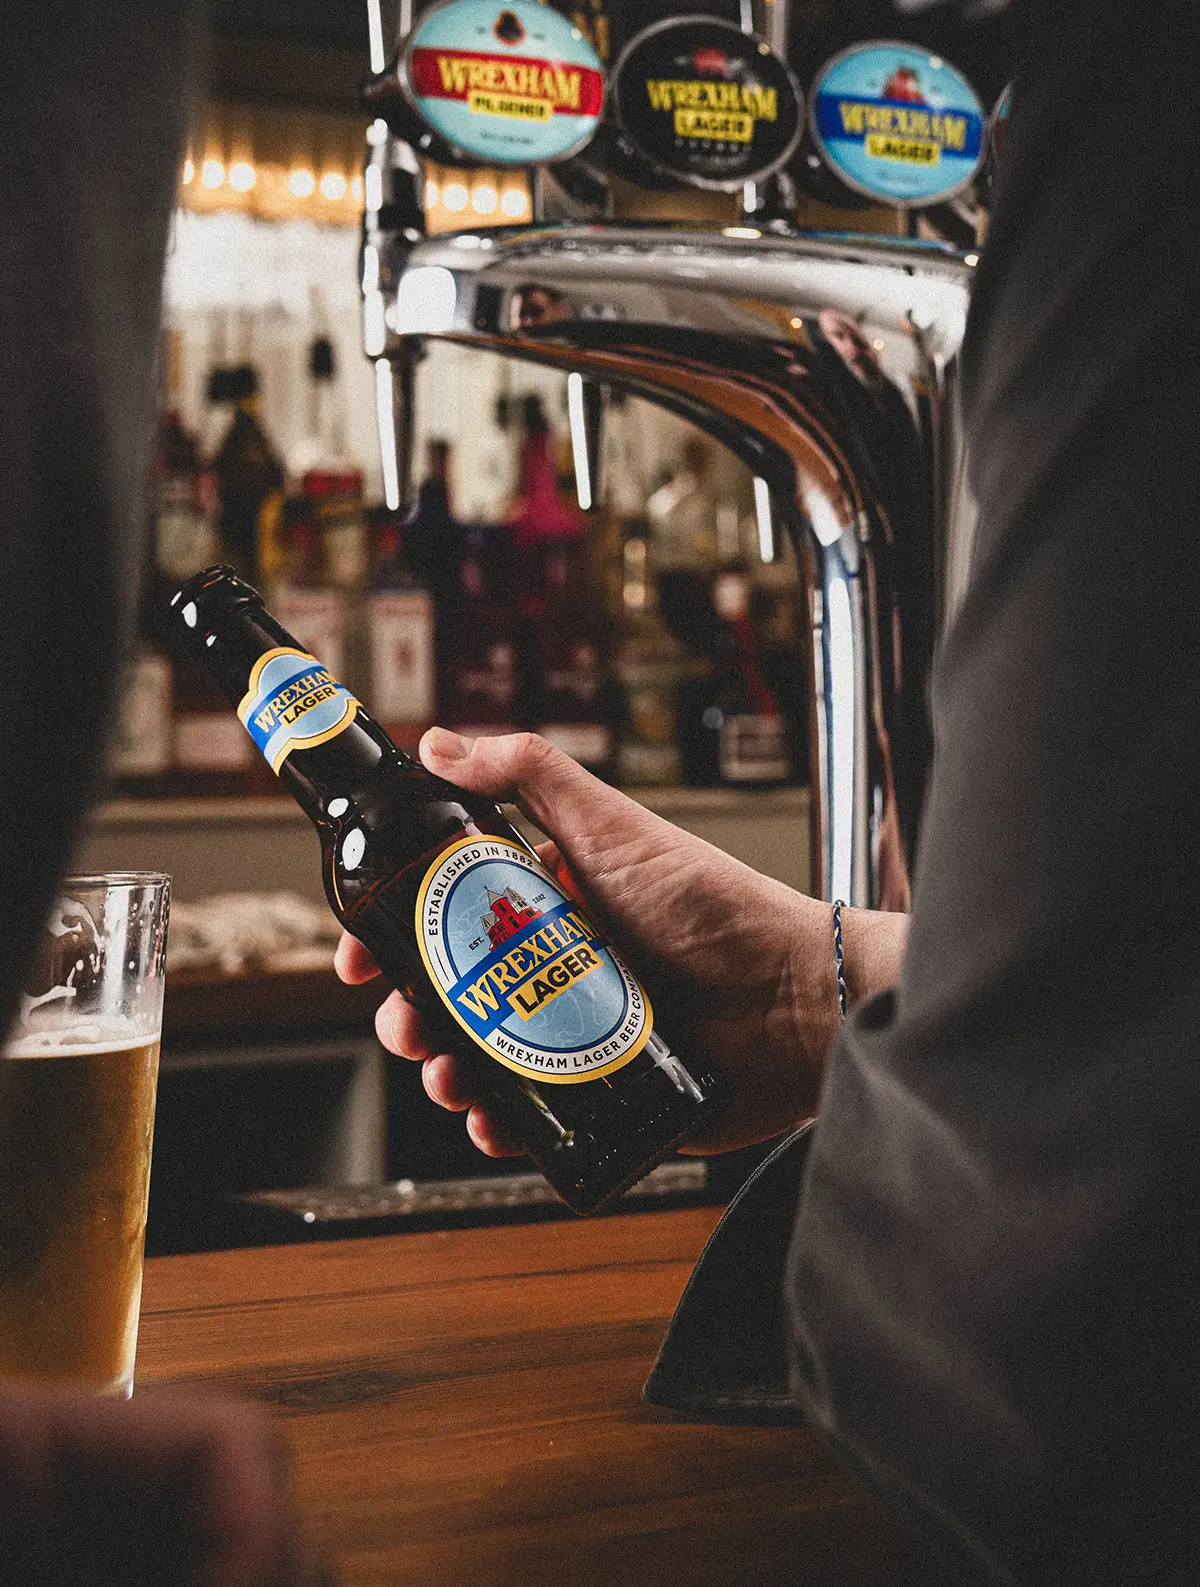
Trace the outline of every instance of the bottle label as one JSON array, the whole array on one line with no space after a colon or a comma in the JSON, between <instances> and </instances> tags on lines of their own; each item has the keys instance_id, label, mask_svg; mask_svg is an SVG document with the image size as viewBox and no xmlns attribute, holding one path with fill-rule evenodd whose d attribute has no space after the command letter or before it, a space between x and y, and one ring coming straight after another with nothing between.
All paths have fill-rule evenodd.
<instances>
[{"instance_id":1,"label":"bottle label","mask_svg":"<svg viewBox=\"0 0 1200 1587\"><path fill-rule=\"evenodd\" d=\"M652 1011L643 989L573 899L569 898L534 857L511 843L487 837L467 837L442 851L425 876L416 905L417 938L430 978L455 1021L496 1060L520 1074L542 1082L573 1083L595 1079L623 1067L642 1050L652 1031Z\"/></svg>"},{"instance_id":2,"label":"bottle label","mask_svg":"<svg viewBox=\"0 0 1200 1587\"><path fill-rule=\"evenodd\" d=\"M246 693L238 708L238 716L275 772L294 749L310 749L340 734L356 717L360 704L315 657L292 647L278 647L261 656L251 672Z\"/></svg>"}]
</instances>

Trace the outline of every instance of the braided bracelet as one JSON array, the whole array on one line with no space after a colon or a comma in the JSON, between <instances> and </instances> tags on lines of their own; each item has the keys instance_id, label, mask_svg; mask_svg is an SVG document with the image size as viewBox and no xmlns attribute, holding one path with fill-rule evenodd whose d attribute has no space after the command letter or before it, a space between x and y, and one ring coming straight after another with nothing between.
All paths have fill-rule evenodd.
<instances>
[{"instance_id":1,"label":"braided bracelet","mask_svg":"<svg viewBox=\"0 0 1200 1587\"><path fill-rule=\"evenodd\" d=\"M844 901L839 899L833 903L833 927L838 994L841 1017L845 1018L847 1009L841 925L841 912Z\"/></svg>"}]
</instances>

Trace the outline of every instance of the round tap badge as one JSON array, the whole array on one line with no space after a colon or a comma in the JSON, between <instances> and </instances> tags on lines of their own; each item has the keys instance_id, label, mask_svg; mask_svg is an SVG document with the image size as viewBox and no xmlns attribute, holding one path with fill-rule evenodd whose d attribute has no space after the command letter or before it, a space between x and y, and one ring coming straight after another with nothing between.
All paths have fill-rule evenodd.
<instances>
[{"instance_id":1,"label":"round tap badge","mask_svg":"<svg viewBox=\"0 0 1200 1587\"><path fill-rule=\"evenodd\" d=\"M656 169L698 187L734 191L746 182L762 178L785 163L797 145L803 122L802 95L793 74L763 40L717 18L693 15L653 24L632 39L620 56L613 73L614 114L621 132L634 151Z\"/></svg>"},{"instance_id":2,"label":"round tap badge","mask_svg":"<svg viewBox=\"0 0 1200 1587\"><path fill-rule=\"evenodd\" d=\"M531 855L511 843L482 835L460 839L441 852L424 878L416 906L417 939L426 968L451 1017L500 1063L534 1080L570 1084L595 1079L626 1065L641 1051L652 1031L652 1013L641 986L579 907Z\"/></svg>"},{"instance_id":3,"label":"round tap badge","mask_svg":"<svg viewBox=\"0 0 1200 1587\"><path fill-rule=\"evenodd\" d=\"M559 13L533 0L449 0L425 12L408 38L402 68L408 95L421 117L461 155L497 165L528 165L562 158L581 148L596 130L603 106L604 84L600 59L586 37Z\"/></svg>"},{"instance_id":4,"label":"round tap badge","mask_svg":"<svg viewBox=\"0 0 1200 1587\"><path fill-rule=\"evenodd\" d=\"M811 133L825 162L848 187L878 202L913 208L941 202L965 188L973 180L984 155L984 112L977 95L963 75L939 57L906 43L876 42L853 47L827 62L814 84L810 112Z\"/></svg>"}]
</instances>

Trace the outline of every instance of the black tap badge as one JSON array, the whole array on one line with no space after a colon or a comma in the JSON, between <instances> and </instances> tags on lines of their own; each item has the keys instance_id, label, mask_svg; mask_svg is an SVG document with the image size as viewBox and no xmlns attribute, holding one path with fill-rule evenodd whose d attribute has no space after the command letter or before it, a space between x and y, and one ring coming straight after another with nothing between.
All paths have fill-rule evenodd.
<instances>
[{"instance_id":1,"label":"black tap badge","mask_svg":"<svg viewBox=\"0 0 1200 1587\"><path fill-rule=\"evenodd\" d=\"M656 23L633 38L619 57L611 82L615 120L625 140L653 168L697 187L733 191L778 169L792 156L803 125L802 95L793 74L763 40L715 17L691 16Z\"/></svg>"}]
</instances>

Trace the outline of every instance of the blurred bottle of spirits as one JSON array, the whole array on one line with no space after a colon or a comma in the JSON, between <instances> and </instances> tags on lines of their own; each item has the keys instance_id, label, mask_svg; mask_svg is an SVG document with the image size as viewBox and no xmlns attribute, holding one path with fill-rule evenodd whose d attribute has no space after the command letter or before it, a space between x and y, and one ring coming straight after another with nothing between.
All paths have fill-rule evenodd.
<instances>
[{"instance_id":1,"label":"blurred bottle of spirits","mask_svg":"<svg viewBox=\"0 0 1200 1587\"><path fill-rule=\"evenodd\" d=\"M166 652L163 622L167 597L181 582L218 559L217 505L214 475L179 414L181 371L178 334L167 332L164 359L165 405L156 431L150 500L152 563L145 593L144 647L131 668L116 726L113 769L117 791L186 796L244 794L253 756L229 729L227 706L206 671L184 656Z\"/></svg>"},{"instance_id":2,"label":"blurred bottle of spirits","mask_svg":"<svg viewBox=\"0 0 1200 1587\"><path fill-rule=\"evenodd\" d=\"M541 398L531 394L522 401L522 429L518 492L503 521L512 542L516 591L523 604L545 586L545 563L564 544L579 545L586 523L572 490L565 487L560 475L554 440Z\"/></svg>"},{"instance_id":3,"label":"blurred bottle of spirits","mask_svg":"<svg viewBox=\"0 0 1200 1587\"><path fill-rule=\"evenodd\" d=\"M334 346L327 336L316 337L309 350L310 404L307 433L286 460L290 492L309 498L314 505L314 519L324 547L324 564L331 583L355 594L362 590L368 567L367 535L363 513L363 468L348 445L343 418L344 401L338 387ZM261 576L268 581L276 571L277 550L271 543L269 515L260 516L258 557Z\"/></svg>"},{"instance_id":4,"label":"blurred bottle of spirits","mask_svg":"<svg viewBox=\"0 0 1200 1587\"><path fill-rule=\"evenodd\" d=\"M547 553L543 567L544 581L536 607L526 626L526 636L522 716L544 737L598 775L609 776L613 761L612 700L604 663L602 632L587 580L584 559L568 541Z\"/></svg>"},{"instance_id":5,"label":"blurred bottle of spirits","mask_svg":"<svg viewBox=\"0 0 1200 1587\"><path fill-rule=\"evenodd\" d=\"M470 536L459 566L458 586L450 600L437 607L438 721L471 737L511 732L517 724L517 660L515 615L511 603L497 598L486 581L481 538Z\"/></svg>"},{"instance_id":6,"label":"blurred bottle of spirits","mask_svg":"<svg viewBox=\"0 0 1200 1587\"><path fill-rule=\"evenodd\" d=\"M401 748L413 752L423 732L434 720L436 701L435 651L435 612L432 594L417 576L405 557L402 524L387 508L377 508L368 515L373 547L372 571L366 605L371 667L370 707L373 715Z\"/></svg>"},{"instance_id":7,"label":"blurred bottle of spirits","mask_svg":"<svg viewBox=\"0 0 1200 1587\"><path fill-rule=\"evenodd\" d=\"M251 581L259 577L258 556L261 518L277 510L284 483L284 471L275 450L262 425L258 374L252 365L244 364L229 372L225 385L232 403L232 419L213 460L219 506L219 535L222 560Z\"/></svg>"},{"instance_id":8,"label":"blurred bottle of spirits","mask_svg":"<svg viewBox=\"0 0 1200 1587\"><path fill-rule=\"evenodd\" d=\"M303 495L286 498L283 525L283 559L271 593L271 607L296 640L338 676L345 676L348 610L347 592L331 580L325 557L325 544L317 518L316 505L311 498Z\"/></svg>"},{"instance_id":9,"label":"blurred bottle of spirits","mask_svg":"<svg viewBox=\"0 0 1200 1587\"><path fill-rule=\"evenodd\" d=\"M690 650L700 655L710 652L712 640L711 584L718 565L718 550L712 444L702 436L691 435L684 443L681 462L673 477L650 496L646 513L651 523L653 566L660 606L665 622Z\"/></svg>"},{"instance_id":10,"label":"blurred bottle of spirits","mask_svg":"<svg viewBox=\"0 0 1200 1587\"><path fill-rule=\"evenodd\" d=\"M467 531L454 515L450 496L451 448L445 440L433 439L427 443L425 476L418 490L417 501L403 525L402 551L405 562L418 582L429 591L439 612L456 601L460 583L460 572L466 547Z\"/></svg>"},{"instance_id":11,"label":"blurred bottle of spirits","mask_svg":"<svg viewBox=\"0 0 1200 1587\"><path fill-rule=\"evenodd\" d=\"M644 520L628 522L623 561L624 568L622 613L614 653L613 668L620 695L616 772L618 782L628 785L671 785L680 781L680 755L677 739L677 694L687 655L684 646L665 624L660 614L650 567L648 527Z\"/></svg>"},{"instance_id":12,"label":"blurred bottle of spirits","mask_svg":"<svg viewBox=\"0 0 1200 1587\"><path fill-rule=\"evenodd\" d=\"M724 504L717 514L720 565L711 587L712 618L711 674L686 683L681 714L687 723L684 777L690 783L709 786L768 787L789 781L792 774L788 725L767 676L755 625L751 615L751 577L741 551L738 513L732 504Z\"/></svg>"}]
</instances>

